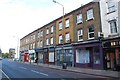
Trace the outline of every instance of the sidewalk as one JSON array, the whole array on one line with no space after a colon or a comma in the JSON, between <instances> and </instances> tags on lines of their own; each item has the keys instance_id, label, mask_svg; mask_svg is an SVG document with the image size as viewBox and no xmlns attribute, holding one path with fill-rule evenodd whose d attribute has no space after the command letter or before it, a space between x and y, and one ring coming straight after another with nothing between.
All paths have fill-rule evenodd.
<instances>
[{"instance_id":1,"label":"sidewalk","mask_svg":"<svg viewBox=\"0 0 120 80\"><path fill-rule=\"evenodd\" d=\"M31 63L32 65L38 65L43 67L49 67L49 68L53 68L53 69L65 70L66 71L80 72L80 73L85 73L85 74L99 75L100 76L116 77L116 78L120 78L120 72L117 71L108 71L108 70L95 70L95 69L77 68L77 67L67 67L67 69L62 69L62 66L57 66L57 65L50 65L50 64L40 64L40 63L39 64L36 64L36 63ZM30 64L30 63L27 63L27 64ZM25 62L26 63L26 62Z\"/></svg>"}]
</instances>

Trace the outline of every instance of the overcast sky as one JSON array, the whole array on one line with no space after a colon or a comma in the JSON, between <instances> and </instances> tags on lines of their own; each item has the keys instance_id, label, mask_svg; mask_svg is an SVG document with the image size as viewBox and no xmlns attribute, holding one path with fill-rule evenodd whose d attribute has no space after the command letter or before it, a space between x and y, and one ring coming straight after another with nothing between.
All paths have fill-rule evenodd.
<instances>
[{"instance_id":1,"label":"overcast sky","mask_svg":"<svg viewBox=\"0 0 120 80\"><path fill-rule=\"evenodd\" d=\"M0 0L0 48L1 48L3 52L8 52L9 48L16 48L18 40L19 39L23 37L29 33L50 22L55 19L56 19L61 16L62 16L62 7L59 5L52 2L54 1L50 0ZM64 5L65 9L65 13L67 13L81 6L81 4L85 4L93 0L55 0Z\"/></svg>"}]
</instances>

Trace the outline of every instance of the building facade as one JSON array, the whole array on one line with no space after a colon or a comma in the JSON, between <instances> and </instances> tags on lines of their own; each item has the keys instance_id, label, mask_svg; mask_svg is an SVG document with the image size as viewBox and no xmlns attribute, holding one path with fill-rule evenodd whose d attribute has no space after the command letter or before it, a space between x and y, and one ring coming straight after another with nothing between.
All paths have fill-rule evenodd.
<instances>
[{"instance_id":1,"label":"building facade","mask_svg":"<svg viewBox=\"0 0 120 80\"><path fill-rule=\"evenodd\" d=\"M117 43L119 39L120 38L114 38L113 40L109 39L109 37L114 36L120 36L118 35L120 31L119 27L120 27L118 23L119 19L118 14L117 15L118 11L114 11L106 14L105 6L101 6L104 5L102 2L89 2L88 4L84 5L77 9L51 22L32 32L21 39L20 42L21 42L20 47L21 53L23 56L24 58L24 53L26 53L28 52L30 59L29 57L29 59L34 61L38 63L49 64L59 65L63 65L63 63L65 63L69 66L86 68L99 69L104 69L108 68L106 67L108 63L106 62L107 50L109 53L109 49L112 49L110 48L105 49L107 48L102 44L107 44L107 40L114 41L114 39L117 39ZM118 47L111 51L117 53L113 56L115 56L119 55L119 47ZM119 64L119 57L116 57L116 64ZM111 27L113 24L115 28ZM101 34L104 33L104 36ZM31 58L32 56L34 58L32 59ZM113 13L113 12L117 12L117 13ZM114 30L110 29L113 28ZM110 25L112 25L111 26L107 26ZM113 66L112 63L111 66ZM113 62L112 60L111 63Z\"/></svg>"},{"instance_id":2,"label":"building facade","mask_svg":"<svg viewBox=\"0 0 120 80\"><path fill-rule=\"evenodd\" d=\"M103 50L104 52L103 51L104 57L103 56L104 62L104 69L115 70L116 70L116 66L120 65L120 54L119 56L120 52L119 47L120 47L119 43L120 35L120 0L109 0L103 1L105 0L100 0L99 3L100 3L101 17L101 25L102 31L104 35L103 44L102 42L103 46Z\"/></svg>"}]
</instances>

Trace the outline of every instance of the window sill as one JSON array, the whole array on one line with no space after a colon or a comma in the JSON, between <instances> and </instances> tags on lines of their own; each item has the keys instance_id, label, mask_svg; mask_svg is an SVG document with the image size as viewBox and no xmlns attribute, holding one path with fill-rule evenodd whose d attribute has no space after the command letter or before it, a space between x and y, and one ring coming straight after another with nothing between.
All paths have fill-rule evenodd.
<instances>
[{"instance_id":1,"label":"window sill","mask_svg":"<svg viewBox=\"0 0 120 80\"><path fill-rule=\"evenodd\" d=\"M94 17L90 19L85 20L88 21L94 20Z\"/></svg>"},{"instance_id":2,"label":"window sill","mask_svg":"<svg viewBox=\"0 0 120 80\"><path fill-rule=\"evenodd\" d=\"M76 25L79 25L83 23L84 22L78 22L80 23L76 23Z\"/></svg>"},{"instance_id":3,"label":"window sill","mask_svg":"<svg viewBox=\"0 0 120 80\"><path fill-rule=\"evenodd\" d=\"M106 15L116 12L116 10L113 10L115 11L107 12L107 14Z\"/></svg>"}]
</instances>

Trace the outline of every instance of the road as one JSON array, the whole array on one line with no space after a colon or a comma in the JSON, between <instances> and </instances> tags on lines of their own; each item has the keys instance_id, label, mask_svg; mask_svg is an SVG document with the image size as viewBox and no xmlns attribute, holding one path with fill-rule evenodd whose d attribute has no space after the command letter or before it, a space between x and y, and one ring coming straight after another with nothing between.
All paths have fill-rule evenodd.
<instances>
[{"instance_id":1,"label":"road","mask_svg":"<svg viewBox=\"0 0 120 80\"><path fill-rule=\"evenodd\" d=\"M108 78L106 77L105 77L93 75L78 73L68 71L53 69L40 66L28 64L23 63L15 61L13 61L9 59L3 59L2 62L2 72L4 73L1 73L5 76L7 77L5 78L10 78L9 80L24 79L28 79L28 78L32 80L34 79L37 80L35 79L42 80L46 79L53 80L79 80L80 78ZM98 80L100 79L96 79Z\"/></svg>"}]
</instances>

